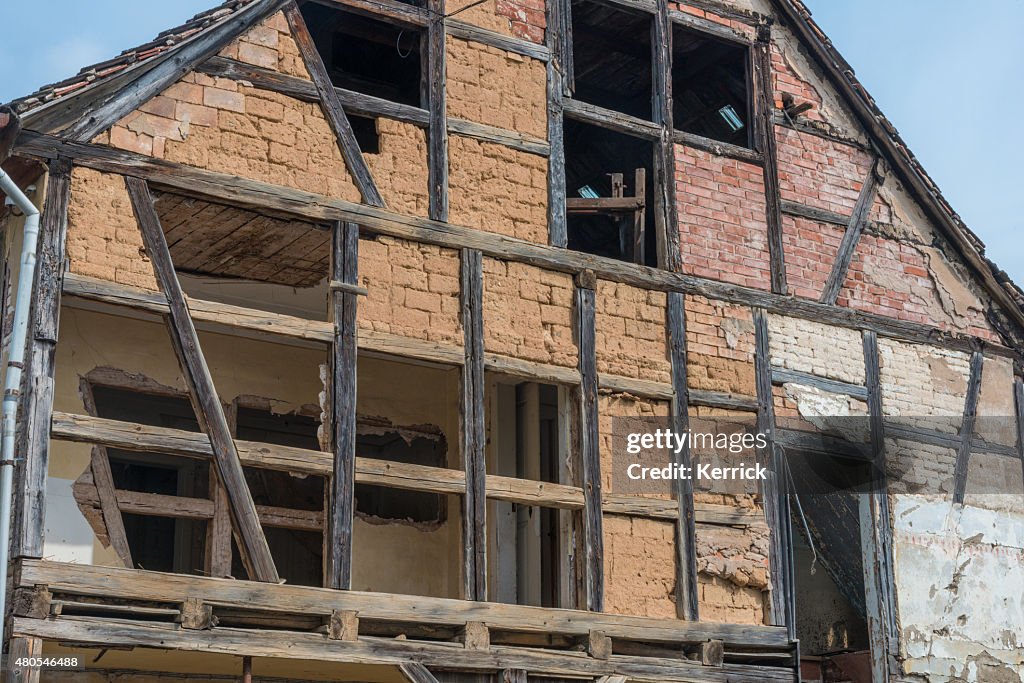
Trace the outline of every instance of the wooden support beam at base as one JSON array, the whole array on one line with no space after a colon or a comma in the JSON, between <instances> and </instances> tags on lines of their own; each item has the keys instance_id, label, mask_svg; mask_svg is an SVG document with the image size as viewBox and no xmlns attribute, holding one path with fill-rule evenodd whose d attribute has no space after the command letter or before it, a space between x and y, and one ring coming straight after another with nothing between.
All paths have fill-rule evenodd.
<instances>
[{"instance_id":1,"label":"wooden support beam at base","mask_svg":"<svg viewBox=\"0 0 1024 683\"><path fill-rule=\"evenodd\" d=\"M329 621L327 632L329 639L351 641L357 640L359 631L359 623L358 612L351 610L332 610Z\"/></svg>"},{"instance_id":2,"label":"wooden support beam at base","mask_svg":"<svg viewBox=\"0 0 1024 683\"><path fill-rule=\"evenodd\" d=\"M477 650L488 650L490 647L490 632L488 627L485 623L477 621L466 622L463 632L462 643L466 649Z\"/></svg>"}]
</instances>

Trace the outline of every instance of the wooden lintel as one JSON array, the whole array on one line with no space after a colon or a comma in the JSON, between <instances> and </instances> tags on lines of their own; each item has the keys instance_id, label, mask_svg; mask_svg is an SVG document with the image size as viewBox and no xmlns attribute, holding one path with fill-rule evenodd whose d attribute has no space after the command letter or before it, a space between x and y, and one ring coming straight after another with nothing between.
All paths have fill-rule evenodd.
<instances>
[{"instance_id":1,"label":"wooden lintel","mask_svg":"<svg viewBox=\"0 0 1024 683\"><path fill-rule=\"evenodd\" d=\"M279 578L248 487L222 404L219 399L179 282L150 192L145 181L128 177L125 181L131 203L159 286L167 300L168 310L165 320L178 361L189 388L189 396L201 427L209 440L218 474L230 500L232 517L239 540L239 549L252 577L262 581L277 582Z\"/></svg>"},{"instance_id":2,"label":"wooden lintel","mask_svg":"<svg viewBox=\"0 0 1024 683\"><path fill-rule=\"evenodd\" d=\"M844 394L860 400L866 400L868 396L868 390L863 386L819 376L806 372L775 367L771 371L772 383L778 385L792 383L813 387L829 393Z\"/></svg>"},{"instance_id":3,"label":"wooden lintel","mask_svg":"<svg viewBox=\"0 0 1024 683\"><path fill-rule=\"evenodd\" d=\"M363 202L382 208L385 204L378 190L356 140L354 131L331 81L324 64L295 0L290 0L283 10L289 25L291 33L318 93L322 110L334 134L348 170L361 194Z\"/></svg>"},{"instance_id":4,"label":"wooden lintel","mask_svg":"<svg viewBox=\"0 0 1024 683\"><path fill-rule=\"evenodd\" d=\"M823 288L820 301L826 304L834 304L845 281L847 273L855 251L868 220L880 181L879 172L879 160L876 156L864 181L837 252L831 271Z\"/></svg>"},{"instance_id":5,"label":"wooden lintel","mask_svg":"<svg viewBox=\"0 0 1024 683\"><path fill-rule=\"evenodd\" d=\"M785 200L781 202L781 209L782 213L790 216L806 218L810 220L846 227L850 221L850 217L839 213L790 201Z\"/></svg>"},{"instance_id":6,"label":"wooden lintel","mask_svg":"<svg viewBox=\"0 0 1024 683\"><path fill-rule=\"evenodd\" d=\"M1017 376L1014 381L1014 391L1016 415L1016 426L1017 440L1016 445L1017 457L1021 460L1022 474L1024 474L1024 380Z\"/></svg>"},{"instance_id":7,"label":"wooden lintel","mask_svg":"<svg viewBox=\"0 0 1024 683\"><path fill-rule=\"evenodd\" d=\"M563 111L567 117L586 123L629 135L651 140L660 140L662 129L660 125L632 116L609 109L566 97L562 102Z\"/></svg>"},{"instance_id":8,"label":"wooden lintel","mask_svg":"<svg viewBox=\"0 0 1024 683\"><path fill-rule=\"evenodd\" d=\"M724 643L720 640L710 640L700 645L700 660L702 665L707 666L721 667L724 662Z\"/></svg>"},{"instance_id":9,"label":"wooden lintel","mask_svg":"<svg viewBox=\"0 0 1024 683\"><path fill-rule=\"evenodd\" d=\"M574 214L593 213L603 213L632 212L645 206L645 201L643 196L637 197L615 197L585 198L566 198L566 205L567 211Z\"/></svg>"},{"instance_id":10,"label":"wooden lintel","mask_svg":"<svg viewBox=\"0 0 1024 683\"><path fill-rule=\"evenodd\" d=\"M671 135L674 143L712 153L716 155L735 159L755 164L760 164L764 161L761 153L755 150L733 144L722 142L684 131L674 130Z\"/></svg>"}]
</instances>

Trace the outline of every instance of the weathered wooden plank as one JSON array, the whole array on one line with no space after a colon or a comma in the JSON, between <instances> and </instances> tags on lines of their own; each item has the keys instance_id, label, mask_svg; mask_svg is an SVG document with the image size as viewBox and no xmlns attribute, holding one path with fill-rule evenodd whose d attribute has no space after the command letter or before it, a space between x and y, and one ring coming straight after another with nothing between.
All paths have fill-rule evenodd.
<instances>
[{"instance_id":1,"label":"weathered wooden plank","mask_svg":"<svg viewBox=\"0 0 1024 683\"><path fill-rule=\"evenodd\" d=\"M486 526L486 474L485 449L486 445L484 383L483 283L482 256L478 250L462 250L461 255L461 316L464 335L465 361L462 375L461 430L466 488L463 503L464 512L463 527L464 596L468 599L483 600L487 599Z\"/></svg>"},{"instance_id":2,"label":"weathered wooden plank","mask_svg":"<svg viewBox=\"0 0 1024 683\"><path fill-rule=\"evenodd\" d=\"M851 217L831 211L801 204L793 201L785 200L781 202L781 210L783 214L806 218L812 220L847 227Z\"/></svg>"},{"instance_id":3,"label":"weathered wooden plank","mask_svg":"<svg viewBox=\"0 0 1024 683\"><path fill-rule=\"evenodd\" d=\"M55 365L55 354L59 325L60 302L66 250L67 216L70 197L70 160L60 157L50 163L46 195L41 213L34 280L35 302L31 310L28 329L29 337L25 351L25 370L20 388L22 399L20 411L17 452L24 455L15 467L14 510L12 556L42 557L46 484L50 447L48 435L52 407Z\"/></svg>"},{"instance_id":4,"label":"weathered wooden plank","mask_svg":"<svg viewBox=\"0 0 1024 683\"><path fill-rule=\"evenodd\" d=\"M766 216L768 235L768 245L771 274L771 289L773 293L785 295L787 290L782 224L780 188L778 174L778 164L773 114L774 108L774 95L772 91L771 78L770 33L767 26L758 26L758 39L752 50L752 56L755 147L764 160L762 164L766 203Z\"/></svg>"},{"instance_id":5,"label":"weathered wooden plank","mask_svg":"<svg viewBox=\"0 0 1024 683\"><path fill-rule=\"evenodd\" d=\"M662 132L662 127L658 124L602 107L570 98L564 98L562 104L565 116L580 121L625 134L652 140L659 140Z\"/></svg>"},{"instance_id":6,"label":"weathered wooden plank","mask_svg":"<svg viewBox=\"0 0 1024 683\"><path fill-rule=\"evenodd\" d=\"M436 18L426 26L426 39L423 48L427 70L427 96L429 113L428 148L428 187L429 215L432 220L448 221L448 138L446 99L446 22L443 18L445 13L445 0L427 0L428 11Z\"/></svg>"},{"instance_id":7,"label":"weathered wooden plank","mask_svg":"<svg viewBox=\"0 0 1024 683\"><path fill-rule=\"evenodd\" d=\"M696 535L692 481L688 479L673 479L674 494L678 507L676 523L676 611L679 618L694 621L699 620L699 598L697 580L697 566ZM683 295L676 292L668 293L666 321L675 397L672 402L672 428L677 433L686 433L689 428L689 394L687 374L685 305ZM689 448L687 444L675 457L674 462L686 468L692 467Z\"/></svg>"},{"instance_id":8,"label":"weathered wooden plank","mask_svg":"<svg viewBox=\"0 0 1024 683\"><path fill-rule=\"evenodd\" d=\"M776 367L771 369L771 379L773 384L779 385L789 383L794 383L817 388L828 393L845 394L861 400L867 400L868 390L863 386L823 377L800 371Z\"/></svg>"},{"instance_id":9,"label":"weathered wooden plank","mask_svg":"<svg viewBox=\"0 0 1024 683\"><path fill-rule=\"evenodd\" d=\"M550 56L549 47L526 40L506 35L456 19L450 18L446 20L448 34L461 39L472 41L542 61L547 61Z\"/></svg>"},{"instance_id":10,"label":"weathered wooden plank","mask_svg":"<svg viewBox=\"0 0 1024 683\"><path fill-rule=\"evenodd\" d=\"M195 65L217 53L234 38L280 9L286 4L286 0L258 0L232 14L221 23L199 33L194 37L185 41L162 58L158 58L158 63L132 82L131 86L115 90L104 100L85 109L88 113L63 131L63 135L69 139L83 141L90 140L191 71Z\"/></svg>"},{"instance_id":11,"label":"weathered wooden plank","mask_svg":"<svg viewBox=\"0 0 1024 683\"><path fill-rule=\"evenodd\" d=\"M448 118L447 129L451 133L492 143L499 144L528 153L544 156L548 156L550 149L548 142L532 136L486 124L455 118Z\"/></svg>"},{"instance_id":12,"label":"weathered wooden plank","mask_svg":"<svg viewBox=\"0 0 1024 683\"><path fill-rule=\"evenodd\" d=\"M982 352L976 350L972 355L970 363L969 378L965 398L965 404L960 434L960 442L954 470L954 481L953 502L959 504L963 504L968 476L969 462L979 399L984 361L984 356Z\"/></svg>"},{"instance_id":13,"label":"weathered wooden plank","mask_svg":"<svg viewBox=\"0 0 1024 683\"><path fill-rule=\"evenodd\" d=\"M301 54L307 69L319 94L321 107L335 136L349 172L360 192L363 201L371 205L381 207L385 205L360 150L350 123L321 58L295 0L290 0L284 8L284 13L290 27L292 36Z\"/></svg>"},{"instance_id":14,"label":"weathered wooden plank","mask_svg":"<svg viewBox=\"0 0 1024 683\"><path fill-rule=\"evenodd\" d=\"M603 567L604 555L603 550L601 473L600 469L598 383L596 368L595 314L595 292L596 280L590 272L576 277L575 298L575 320L580 374L579 397L580 424L579 435L582 484L584 493L583 534L583 596L586 609L599 612L603 610L603 590L604 582Z\"/></svg>"},{"instance_id":15,"label":"weathered wooden plank","mask_svg":"<svg viewBox=\"0 0 1024 683\"><path fill-rule=\"evenodd\" d=\"M264 581L277 582L278 576L266 539L262 531L224 411L217 394L177 277L152 199L145 181L135 178L126 178L125 182L135 215L140 227L144 244L160 288L167 298L169 310L165 320L178 361L190 390L189 396L201 427L209 439L219 477L228 494L235 529L238 535L241 553L253 578Z\"/></svg>"},{"instance_id":16,"label":"weathered wooden plank","mask_svg":"<svg viewBox=\"0 0 1024 683\"><path fill-rule=\"evenodd\" d=\"M1016 414L1017 439L1016 448L1018 457L1021 461L1022 469L1022 473L1024 473L1024 378L1016 377L1014 381L1014 390Z\"/></svg>"},{"instance_id":17,"label":"weathered wooden plank","mask_svg":"<svg viewBox=\"0 0 1024 683\"><path fill-rule=\"evenodd\" d=\"M689 394L690 405L708 407L747 412L756 412L758 408L757 398L744 396L724 392L690 389Z\"/></svg>"},{"instance_id":18,"label":"weathered wooden plank","mask_svg":"<svg viewBox=\"0 0 1024 683\"><path fill-rule=\"evenodd\" d=\"M5 683L39 683L42 667L37 666L17 665L18 660L29 660L42 656L43 638L24 636L10 637L4 676Z\"/></svg>"},{"instance_id":19,"label":"weathered wooden plank","mask_svg":"<svg viewBox=\"0 0 1024 683\"><path fill-rule=\"evenodd\" d=\"M880 176L879 160L876 156L864 181L837 252L835 261L824 286L820 301L827 304L834 304L845 281L848 269L861 236L868 220L878 187L882 180Z\"/></svg>"},{"instance_id":20,"label":"weathered wooden plank","mask_svg":"<svg viewBox=\"0 0 1024 683\"><path fill-rule=\"evenodd\" d=\"M290 631L225 628L202 630L180 629L177 625L150 621L110 620L94 617L63 616L52 620L15 619L13 626L16 635L87 644L95 646L142 647L242 656L250 653L257 656L287 659L311 659L326 662L403 666L414 659L422 665L468 669L522 668L539 674L556 675L619 673L641 681L661 680L676 683L779 683L792 681L792 668L729 664L719 669L680 659L617 656L606 662L594 659L583 653L502 646L485 651L466 650L458 644L388 638L363 637L355 641L329 641L320 634Z\"/></svg>"},{"instance_id":21,"label":"weathered wooden plank","mask_svg":"<svg viewBox=\"0 0 1024 683\"><path fill-rule=\"evenodd\" d=\"M350 291L331 291L331 302L333 326L331 408L334 457L331 485L327 567L327 586L338 589L347 589L351 587L356 444L357 294ZM359 228L356 224L337 222L333 224L331 279L349 285L355 285L358 281Z\"/></svg>"},{"instance_id":22,"label":"weathered wooden plank","mask_svg":"<svg viewBox=\"0 0 1024 683\"><path fill-rule=\"evenodd\" d=\"M758 151L736 145L715 140L691 133L675 129L672 133L672 139L674 143L709 152L713 154L760 165L764 159Z\"/></svg>"},{"instance_id":23,"label":"weathered wooden plank","mask_svg":"<svg viewBox=\"0 0 1024 683\"><path fill-rule=\"evenodd\" d=\"M372 17L382 18L392 23L398 23L416 27L426 27L432 19L429 10L398 0L312 0L326 6L349 10Z\"/></svg>"},{"instance_id":24,"label":"weathered wooden plank","mask_svg":"<svg viewBox=\"0 0 1024 683\"><path fill-rule=\"evenodd\" d=\"M963 351L983 350L987 355L1024 359L1017 351L985 339L943 330L931 326L770 293L765 291L629 263L614 259L550 247L456 225L403 215L375 207L191 167L99 145L69 142L28 131L20 134L17 154L47 157L62 154L74 158L76 163L96 170L145 177L157 185L238 207L260 210L264 213L315 221L346 220L359 223L364 230L446 247L479 249L486 255L569 273L591 270L604 279L658 291L679 291L726 302L763 308L767 311L862 330L872 330L885 337Z\"/></svg>"},{"instance_id":25,"label":"weathered wooden plank","mask_svg":"<svg viewBox=\"0 0 1024 683\"><path fill-rule=\"evenodd\" d=\"M776 454L775 439L776 428L772 390L768 324L765 312L761 309L753 309L753 318L755 333L755 377L758 401L758 431L768 437L769 446L766 452L759 454L759 459L768 466L767 478L761 481L761 491L766 521L771 531L769 550L769 568L772 584L770 595L770 624L788 627L788 603L791 595L786 566L787 549L783 527L788 525L788 511L783 513L781 500L786 486L781 482L780 459Z\"/></svg>"},{"instance_id":26,"label":"weathered wooden plank","mask_svg":"<svg viewBox=\"0 0 1024 683\"><path fill-rule=\"evenodd\" d=\"M674 8L669 10L669 16L672 22L698 32L711 35L738 45L748 46L753 43L746 35L728 26ZM721 9L715 8L715 12L720 14Z\"/></svg>"},{"instance_id":27,"label":"weathered wooden plank","mask_svg":"<svg viewBox=\"0 0 1024 683\"><path fill-rule=\"evenodd\" d=\"M654 20L651 25L652 73L652 110L653 120L660 128L654 156L653 176L657 266L678 273L681 269L679 225L676 196L675 146L673 139L672 51L671 47L672 31L667 2L657 2Z\"/></svg>"},{"instance_id":28,"label":"weathered wooden plank","mask_svg":"<svg viewBox=\"0 0 1024 683\"><path fill-rule=\"evenodd\" d=\"M551 0L545 3L546 23L545 38L550 57L546 65L547 125L547 139L549 147L549 155L547 181L548 197L548 245L558 248L567 248L568 240L566 218L566 204L563 99L567 89L571 92L572 77L571 52L566 49L564 39L566 28L565 13L568 0Z\"/></svg>"}]
</instances>

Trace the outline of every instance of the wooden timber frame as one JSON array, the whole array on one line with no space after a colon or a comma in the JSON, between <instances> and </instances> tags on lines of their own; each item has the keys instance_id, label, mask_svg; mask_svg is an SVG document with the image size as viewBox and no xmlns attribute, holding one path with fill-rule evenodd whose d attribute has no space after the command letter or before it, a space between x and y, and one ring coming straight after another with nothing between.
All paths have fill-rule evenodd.
<instances>
[{"instance_id":1,"label":"wooden timber frame","mask_svg":"<svg viewBox=\"0 0 1024 683\"><path fill-rule=\"evenodd\" d=\"M794 625L788 512L783 482L765 504L775 505L773 533L773 622L791 629L671 622L604 615L600 522L602 513L647 516L676 522L678 531L678 616L697 620L694 524L751 524L750 518L694 503L684 490L672 501L648 501L601 493L596 441L597 388L673 400L673 419L685 419L690 404L754 412L773 427L771 383L786 381L767 356L767 313L784 314L863 330L868 368L867 399L878 406L877 337L1020 358L1015 351L980 339L836 307L833 299L814 302L786 298L781 250L772 251L772 294L681 274L674 234L673 144L683 144L763 165L770 196L769 173L776 173L770 100L761 109L762 142L751 151L671 130L670 50L656 48L655 124L572 100L571 23L568 0L548 2L548 45L536 46L438 16L444 6L433 0L428 11L391 1L339 0L338 4L428 27L429 109L410 107L275 73L214 56L196 68L322 104L339 122L346 111L407 120L430 130L431 220L410 218L389 211L373 198L372 177L360 183L364 205L187 167L86 143L25 132L16 153L52 160L40 250L40 293L33 310L32 385L27 387L23 441L30 456L18 473L25 485L18 507L19 586L49 585L58 594L174 604L195 600L214 609L257 607L323 613L326 620L358 612L365 618L409 620L423 616L409 601L426 602L439 623L457 627L486 622L489 627L559 629L592 643L650 639L656 642L725 641L725 666L696 669L678 658L613 656L612 661L493 645L475 654L441 644L342 638L326 654L333 661L397 663L409 680L431 683L426 665L500 669L519 681L519 673L586 673L614 680L741 681L792 680L791 669L730 663L730 646L790 652ZM467 513L480 521L486 498L579 511L584 519L583 607L595 612L553 611L393 596L384 602L354 591L339 592L95 568L74 568L29 559L42 555L42 518L48 437L127 449L151 449L216 462L233 449L240 464L335 477L328 518L313 513L286 519L281 511L258 506L243 511L251 523L330 531L330 588L348 588L345 565L351 566L351 485L358 482L462 495ZM335 231L332 277L353 285L359 233L379 233L460 250L463 260L464 347L429 344L382 334L354 333L355 292L332 291L333 321L324 323L185 298L177 290L166 297L62 273L70 164L133 177L141 199L142 182L244 208L326 224ZM169 318L183 302L188 325L195 323L333 346L333 453L324 453L245 442L202 435L63 413L52 414L53 355L62 290L69 306L82 301ZM660 270L565 250L564 152L560 141L563 114L657 141ZM409 466L357 457L344 401L354 404L356 348L463 367L464 472ZM482 423L482 375L484 368L578 388L584 478L580 486L539 484L483 474L477 430ZM446 152L437 137L450 133L470 136L549 157L549 245L535 245L447 223ZM489 354L484 350L477 275L482 255L575 274L580 367L568 369ZM550 136L547 141L448 117L434 92L443 69L444 31L547 62ZM672 349L672 383L657 383L598 373L593 361L594 291L598 278L669 293L666 315ZM754 308L760 357L757 398L687 390L685 372L685 294L694 294ZM319 634L295 634L290 654L259 628L183 633L139 621L116 627L94 614L40 620L16 614L13 648L36 653L42 638L129 647L155 645L238 654L263 648L282 656L300 657L323 650ZM872 660L890 663L895 647L888 501L871 510L870 550L876 573L878 641L872 628ZM668 8L665 2L607 0L652 14L655 39L676 23L749 45L753 42L724 27ZM481 524L465 538L466 599L486 600L486 550ZM237 512L222 483L223 500L177 503L196 518L229 520ZM100 497L124 512L169 503L105 488ZM808 210L769 198L769 231L780 212ZM1017 379L1018 424L1024 444L1024 389ZM830 216L850 232L864 228L855 217ZM340 124L330 119L342 146L352 142ZM773 470L785 467L773 449ZM226 587L233 597L219 604Z\"/></svg>"}]
</instances>

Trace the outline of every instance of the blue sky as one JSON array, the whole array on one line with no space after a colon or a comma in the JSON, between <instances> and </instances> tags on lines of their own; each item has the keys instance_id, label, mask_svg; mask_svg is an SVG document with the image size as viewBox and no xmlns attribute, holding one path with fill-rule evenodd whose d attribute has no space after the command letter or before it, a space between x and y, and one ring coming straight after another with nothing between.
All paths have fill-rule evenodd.
<instances>
[{"instance_id":1,"label":"blue sky","mask_svg":"<svg viewBox=\"0 0 1024 683\"><path fill-rule=\"evenodd\" d=\"M1024 136L1015 124L1024 108L1024 82L1020 70L1024 60L1024 42L1017 33L1024 22L1024 3L1019 0L981 0L968 11L961 0L806 0L819 22L967 224L987 243L989 253L1019 284L1024 282L1024 171L1018 159L1024 158ZM28 93L39 86L72 75L82 66L109 58L216 4L218 0L177 0L154 2L136 0L6 0L5 35L0 44L0 103Z\"/></svg>"}]
</instances>

